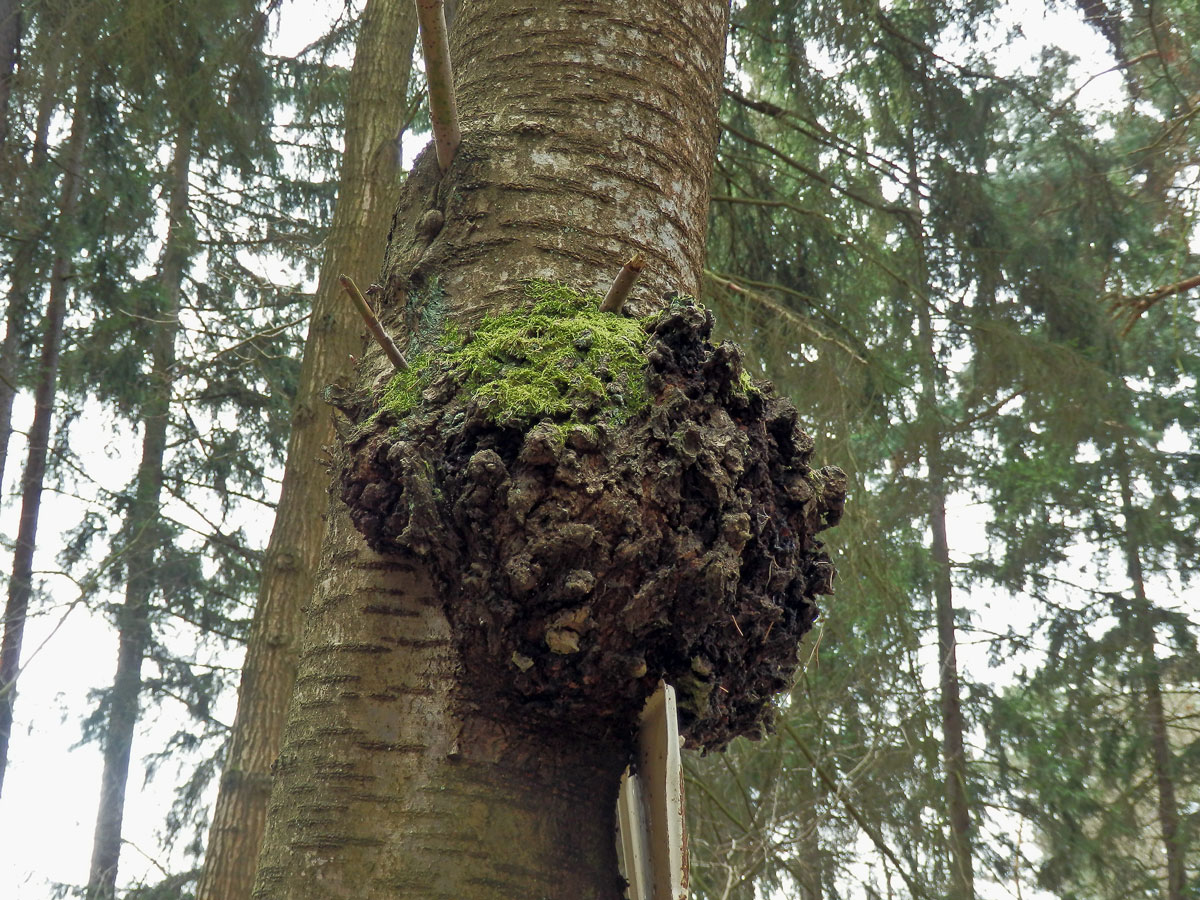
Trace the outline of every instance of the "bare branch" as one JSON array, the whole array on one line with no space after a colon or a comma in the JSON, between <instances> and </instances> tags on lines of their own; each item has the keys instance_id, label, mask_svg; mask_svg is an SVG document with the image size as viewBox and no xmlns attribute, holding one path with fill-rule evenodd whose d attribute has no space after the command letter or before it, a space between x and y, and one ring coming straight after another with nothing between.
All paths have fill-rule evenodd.
<instances>
[{"instance_id":1,"label":"bare branch","mask_svg":"<svg viewBox=\"0 0 1200 900\"><path fill-rule=\"evenodd\" d=\"M896 868L900 876L905 882L914 898L920 898L925 895L914 878L901 863L884 839L880 831L867 820L852 801L843 794L837 782L819 763L807 744L788 722L784 722L783 728L813 768L818 777L843 806L858 826L865 832L876 847Z\"/></svg>"},{"instance_id":2,"label":"bare branch","mask_svg":"<svg viewBox=\"0 0 1200 900\"><path fill-rule=\"evenodd\" d=\"M406 359L383 328L381 324L357 286L352 279L345 275L339 275L339 281L354 303L372 335L379 344L388 358L399 371L407 371L409 367Z\"/></svg>"},{"instance_id":3,"label":"bare branch","mask_svg":"<svg viewBox=\"0 0 1200 900\"><path fill-rule=\"evenodd\" d=\"M641 254L637 253L620 270L599 308L601 312L609 312L620 313L622 308L638 278L645 267L646 263Z\"/></svg>"},{"instance_id":4,"label":"bare branch","mask_svg":"<svg viewBox=\"0 0 1200 900\"><path fill-rule=\"evenodd\" d=\"M1121 332L1121 336L1127 335L1139 318L1152 307L1162 300L1185 292L1200 286L1200 274L1172 284L1161 286L1144 294L1114 299L1110 304L1110 310L1114 318L1127 315L1127 321Z\"/></svg>"},{"instance_id":5,"label":"bare branch","mask_svg":"<svg viewBox=\"0 0 1200 900\"><path fill-rule=\"evenodd\" d=\"M448 170L461 140L453 82L444 5L444 0L416 0L416 4L429 94L429 103L436 151L440 170L444 173Z\"/></svg>"}]
</instances>

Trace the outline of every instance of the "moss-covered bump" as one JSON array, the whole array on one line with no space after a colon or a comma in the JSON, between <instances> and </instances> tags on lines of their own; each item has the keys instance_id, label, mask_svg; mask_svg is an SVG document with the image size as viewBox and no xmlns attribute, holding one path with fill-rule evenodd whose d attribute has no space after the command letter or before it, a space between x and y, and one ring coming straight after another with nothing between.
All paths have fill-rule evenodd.
<instances>
[{"instance_id":1,"label":"moss-covered bump","mask_svg":"<svg viewBox=\"0 0 1200 900\"><path fill-rule=\"evenodd\" d=\"M679 298L656 316L638 321L598 311L596 299L553 285L531 283L529 307L484 320L467 340L449 331L434 350L380 392L365 391L345 406L340 488L352 522L376 551L425 559L443 604L463 667L459 700L495 716L503 711L531 727L594 737L632 736L645 700L663 678L678 690L681 731L693 746L717 749L738 735L760 735L771 717L770 698L790 684L798 663L796 645L815 620L817 595L830 592L834 568L816 535L839 520L845 500L845 475L833 467L812 469L813 440L800 428L795 406L746 374L736 346L711 343L712 315L689 298Z\"/></svg>"},{"instance_id":2,"label":"moss-covered bump","mask_svg":"<svg viewBox=\"0 0 1200 900\"><path fill-rule=\"evenodd\" d=\"M408 371L399 373L389 382L380 400L380 410L399 420L416 407L436 379L448 377L459 393L469 394L492 423L526 424L549 418L564 428L606 422L617 424L640 412L648 403L644 383L646 332L641 321L598 310L600 299L560 285L534 281L525 287L533 306L486 317L465 339L452 326L444 332L439 346L418 356Z\"/></svg>"}]
</instances>

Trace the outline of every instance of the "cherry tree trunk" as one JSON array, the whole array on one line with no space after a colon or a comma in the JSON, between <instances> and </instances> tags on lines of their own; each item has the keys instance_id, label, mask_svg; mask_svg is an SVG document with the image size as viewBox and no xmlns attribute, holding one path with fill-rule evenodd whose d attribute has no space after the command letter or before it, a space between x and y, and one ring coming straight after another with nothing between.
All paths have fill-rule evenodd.
<instances>
[{"instance_id":1,"label":"cherry tree trunk","mask_svg":"<svg viewBox=\"0 0 1200 900\"><path fill-rule=\"evenodd\" d=\"M423 561L370 551L335 498L302 644L297 682L276 772L254 897L263 898L503 897L620 898L614 839L615 804L628 738L598 738L594 729L533 729L518 717L458 703L463 664L441 598ZM699 282L728 10L725 0L657 0L635 5L597 0L479 0L458 4L451 46L463 142L445 176L426 152L401 194L378 298L384 324L401 338L417 292L444 298L444 321L468 327L485 313L518 305L531 278L602 292L635 251L649 262L634 305L652 307L664 291L695 292ZM355 376L359 387L388 373L381 352L371 347Z\"/></svg>"}]
</instances>

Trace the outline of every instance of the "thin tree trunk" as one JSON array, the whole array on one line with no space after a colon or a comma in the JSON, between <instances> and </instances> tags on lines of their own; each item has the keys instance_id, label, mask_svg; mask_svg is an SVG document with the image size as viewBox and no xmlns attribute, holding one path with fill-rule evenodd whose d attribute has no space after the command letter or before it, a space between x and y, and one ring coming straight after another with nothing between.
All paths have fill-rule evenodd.
<instances>
[{"instance_id":1,"label":"thin tree trunk","mask_svg":"<svg viewBox=\"0 0 1200 900\"><path fill-rule=\"evenodd\" d=\"M617 900L623 891L616 873L615 808L624 744L581 741L569 727L552 736L528 734L519 721L498 722L455 702L461 667L447 619L425 569L407 558L374 555L353 529L342 504L334 502L300 655L300 665L269 808L254 897L265 898L528 897ZM511 306L524 296L524 280L538 276L602 292L634 250L650 261L638 299L672 290L695 293L699 283L728 6L723 0L647 0L633 14L616 2L525 4L507 0L477 0L458 9L452 45L464 142L444 179L429 152L418 161L395 217L380 299L385 323L395 331L407 290L435 278L452 322L465 323L492 308ZM359 378L386 370L380 352L366 352Z\"/></svg>"},{"instance_id":2,"label":"thin tree trunk","mask_svg":"<svg viewBox=\"0 0 1200 900\"><path fill-rule=\"evenodd\" d=\"M87 85L82 82L78 88L72 126L65 157L58 216L62 239L52 267L34 401L34 418L29 431L27 457L22 479L22 503L4 620L4 630L0 651L0 791L6 772L23 636L32 591L34 554L57 385L58 364L72 262L71 242L66 237L75 226L87 129Z\"/></svg>"},{"instance_id":3,"label":"thin tree trunk","mask_svg":"<svg viewBox=\"0 0 1200 900\"><path fill-rule=\"evenodd\" d=\"M925 449L929 473L929 501L939 654L940 701L943 733L943 758L946 798L950 832L952 898L956 900L973 900L974 890L970 808L967 791L967 774L963 718L957 667L955 609L953 601L945 502L945 476L940 444L931 440ZM922 315L928 320L928 311Z\"/></svg>"},{"instance_id":4,"label":"thin tree trunk","mask_svg":"<svg viewBox=\"0 0 1200 900\"><path fill-rule=\"evenodd\" d=\"M797 779L801 785L803 804L809 815L799 842L800 860L803 867L798 878L799 900L822 900L823 896L821 863L823 859L819 826L821 819L819 808L821 796L819 780L812 771L797 773Z\"/></svg>"},{"instance_id":5,"label":"thin tree trunk","mask_svg":"<svg viewBox=\"0 0 1200 900\"><path fill-rule=\"evenodd\" d=\"M1180 817L1175 787L1175 763L1170 746L1167 722L1162 693L1162 666L1155 653L1156 638L1150 614L1151 606L1147 593L1136 523L1138 512L1134 504L1127 452L1122 441L1117 448L1118 473L1123 517L1126 524L1123 535L1128 572L1133 587L1136 605L1133 615L1136 649L1141 657L1141 673L1144 695L1144 713L1151 749L1153 770L1157 792L1157 805L1159 825L1165 855L1167 880L1163 900L1185 900L1186 869L1183 837L1180 832Z\"/></svg>"},{"instance_id":6,"label":"thin tree trunk","mask_svg":"<svg viewBox=\"0 0 1200 900\"><path fill-rule=\"evenodd\" d=\"M16 218L17 244L9 269L10 284L5 315L5 335L0 347L0 491L3 487L8 449L12 432L12 410L17 388L21 334L30 311L29 294L35 278L36 251L45 236L46 225L36 208L38 185L49 158L48 136L51 119L60 95L56 78L47 74L39 101L38 116L30 160L25 172L27 183L17 199L18 214ZM15 177L5 185L19 183Z\"/></svg>"},{"instance_id":7,"label":"thin tree trunk","mask_svg":"<svg viewBox=\"0 0 1200 900\"><path fill-rule=\"evenodd\" d=\"M932 539L931 550L938 645L940 702L943 736L942 749L950 849L951 881L948 896L953 900L974 900L974 887L970 808L968 796L964 728L956 650L956 611L954 606L946 512L947 472L941 445L941 431L936 426L940 416L938 392L936 351L928 297L915 297L918 324L920 387L920 415L926 426L925 459L928 472L928 513ZM920 271L918 283L928 292L924 231L919 222L914 228ZM912 208L919 211L919 193L915 186L917 167L915 156L910 150L910 171L915 183L911 192Z\"/></svg>"},{"instance_id":8,"label":"thin tree trunk","mask_svg":"<svg viewBox=\"0 0 1200 900\"><path fill-rule=\"evenodd\" d=\"M350 355L361 347L361 323L338 283L339 272L366 280L376 270L386 242L392 204L399 182L399 143L416 32L415 12L412 0L369 0L362 17L345 116L346 136L337 204L325 250L304 356L282 488L250 633L229 753L214 812L204 866L197 890L197 900L249 900L260 850L270 787L270 768L279 751L285 717L294 686L303 606L310 598L326 519L314 512L324 507L329 475L322 463L323 449L334 441L331 415L321 395L326 386L350 374Z\"/></svg>"},{"instance_id":9,"label":"thin tree trunk","mask_svg":"<svg viewBox=\"0 0 1200 900\"><path fill-rule=\"evenodd\" d=\"M143 413L144 432L141 459L135 479L134 496L126 521L126 596L117 616L119 643L116 671L108 700L108 714L103 741L103 765L100 796L86 896L89 900L109 900L114 897L121 842L126 788L142 684L141 669L150 640L149 605L155 582L154 565L161 537L160 502L174 372L182 281L189 254L184 239L189 211L189 180L192 152L193 129L186 125L180 129L170 168L168 234L162 257L159 276L163 306L153 327L152 366Z\"/></svg>"},{"instance_id":10,"label":"thin tree trunk","mask_svg":"<svg viewBox=\"0 0 1200 900\"><path fill-rule=\"evenodd\" d=\"M18 0L0 0L0 158L2 160L10 128L9 109L13 82L20 51L21 33L21 12Z\"/></svg>"}]
</instances>

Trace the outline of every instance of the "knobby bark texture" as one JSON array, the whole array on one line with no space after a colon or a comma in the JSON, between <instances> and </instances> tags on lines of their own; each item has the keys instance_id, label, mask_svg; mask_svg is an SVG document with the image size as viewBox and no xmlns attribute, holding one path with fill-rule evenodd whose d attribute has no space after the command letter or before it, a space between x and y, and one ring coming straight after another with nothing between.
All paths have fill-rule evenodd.
<instances>
[{"instance_id":1,"label":"knobby bark texture","mask_svg":"<svg viewBox=\"0 0 1200 900\"><path fill-rule=\"evenodd\" d=\"M577 733L567 724L550 734L476 708L468 716L456 698L464 664L428 568L414 557L370 551L338 502L333 502L268 818L254 897L479 897L614 898L621 896L614 843L615 803L625 744ZM412 337L454 322L468 328L487 311L523 303L528 278L602 291L633 252L640 251L651 265L633 302L648 306L666 290L694 292L699 279L727 14L725 0L656 0L631 9L613 2L480 0L459 5L451 41L464 141L444 178L429 152L419 161L394 218L379 302L385 324ZM380 351L365 355L352 388L368 387L389 371Z\"/></svg>"},{"instance_id":2,"label":"knobby bark texture","mask_svg":"<svg viewBox=\"0 0 1200 900\"><path fill-rule=\"evenodd\" d=\"M746 375L735 347L711 344L712 314L685 300L642 322L597 311L598 297L533 283L534 307L484 321L462 349L452 339L393 381L381 407L373 394L338 400L347 414L341 495L356 527L379 552L405 552L430 560L464 659L463 700L552 730L564 721L601 739L630 734L645 701L662 679L676 688L680 732L691 746L717 751L738 735L761 736L771 721L770 700L793 683L799 641L816 620L816 596L830 591L834 568L813 536L840 518L846 482L839 469L812 470L813 440L798 428L796 407ZM509 406L501 398L522 395L549 370L559 379L553 406ZM497 356L505 361L493 379L485 371Z\"/></svg>"},{"instance_id":3,"label":"knobby bark texture","mask_svg":"<svg viewBox=\"0 0 1200 900\"><path fill-rule=\"evenodd\" d=\"M189 176L192 165L194 126L185 123L177 137L169 172L168 232L161 259L159 278L163 306L154 323L147 393L142 412L143 437L142 452L125 527L128 542L124 554L126 577L125 599L117 614L118 650L116 669L109 697L102 744L103 762L100 794L86 896L90 900L111 900L116 894L116 878L121 849L125 796L142 687L142 666L150 641L150 602L155 586L155 562L161 542L161 499L176 356L175 344L180 330L180 305L183 277L190 252L185 239L189 214Z\"/></svg>"},{"instance_id":4,"label":"knobby bark texture","mask_svg":"<svg viewBox=\"0 0 1200 900\"><path fill-rule=\"evenodd\" d=\"M337 202L325 249L304 355L282 487L251 628L229 751L214 811L196 900L245 900L250 896L265 824L271 766L279 752L285 717L294 686L303 607L311 596L326 521L322 515L329 478L322 460L334 437L331 412L321 397L326 386L349 375L351 354L361 351L361 323L339 287L338 273L346 272L366 284L378 269L399 184L401 135L416 28L413 0L370 0L362 15L345 115L346 136Z\"/></svg>"},{"instance_id":5,"label":"knobby bark texture","mask_svg":"<svg viewBox=\"0 0 1200 900\"><path fill-rule=\"evenodd\" d=\"M33 588L33 565L40 508L47 462L57 383L60 348L70 285L72 255L69 243L60 247L52 266L34 399L34 417L29 430L27 457L21 483L21 509L5 612L3 637L0 643L0 791L6 772L24 630ZM71 132L63 161L64 170L58 212L59 221L66 230L73 226L80 193L88 119L87 109L89 88L86 77L78 86ZM12 398L10 393L5 411L10 415Z\"/></svg>"}]
</instances>

